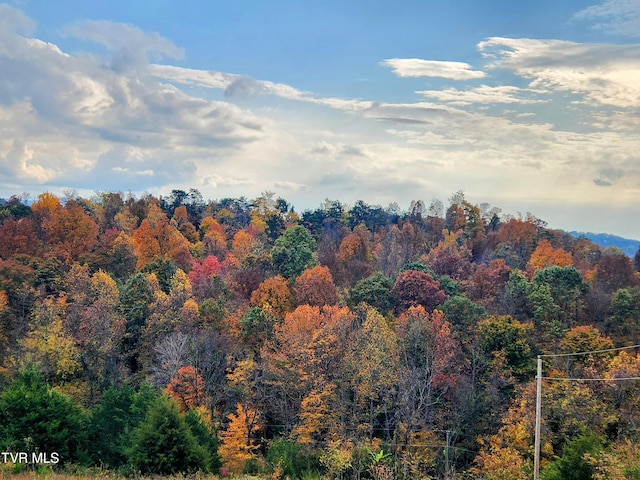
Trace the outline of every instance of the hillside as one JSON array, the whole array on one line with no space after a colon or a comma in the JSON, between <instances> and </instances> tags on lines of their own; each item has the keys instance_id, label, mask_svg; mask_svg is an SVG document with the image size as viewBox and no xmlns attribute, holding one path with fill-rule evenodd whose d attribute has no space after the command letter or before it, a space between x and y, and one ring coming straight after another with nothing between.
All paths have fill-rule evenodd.
<instances>
[{"instance_id":1,"label":"hillside","mask_svg":"<svg viewBox=\"0 0 640 480\"><path fill-rule=\"evenodd\" d=\"M611 234L601 233L583 232L571 231L570 234L577 238L582 237L586 238L598 245L606 248L611 246L615 246L628 256L633 258L640 246L640 240L630 239L625 238Z\"/></svg>"},{"instance_id":2,"label":"hillside","mask_svg":"<svg viewBox=\"0 0 640 480\"><path fill-rule=\"evenodd\" d=\"M97 468L128 476L184 473L257 474L279 479L527 478L532 464L536 355L545 354L545 381L543 402L545 479L556 468L638 469L640 384L614 380L640 376L640 360L634 350L611 350L637 343L640 333L640 275L630 257L547 226L542 219L483 211L459 193L438 210L415 201L408 212L359 202L350 207L335 199L299 214L288 201L268 192L257 198L204 199L196 189L160 197L101 192L90 198L60 198L45 192L27 205L14 196L0 206L0 440L6 453L37 452L25 458L56 459L42 468ZM572 383L575 378L612 379L607 382ZM558 360L557 354L594 353ZM575 450L590 451L589 465Z\"/></svg>"}]
</instances>

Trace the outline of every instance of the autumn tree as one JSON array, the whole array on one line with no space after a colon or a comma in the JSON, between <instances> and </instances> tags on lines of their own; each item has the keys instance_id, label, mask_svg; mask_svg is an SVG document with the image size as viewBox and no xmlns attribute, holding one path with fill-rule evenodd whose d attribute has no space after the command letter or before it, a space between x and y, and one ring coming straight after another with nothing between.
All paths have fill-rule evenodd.
<instances>
[{"instance_id":1,"label":"autumn tree","mask_svg":"<svg viewBox=\"0 0 640 480\"><path fill-rule=\"evenodd\" d=\"M448 297L440 287L440 284L434 280L432 276L424 272L413 270L409 270L400 274L397 278L391 292L399 309L403 310L412 306L421 305L429 312L446 301Z\"/></svg>"},{"instance_id":2,"label":"autumn tree","mask_svg":"<svg viewBox=\"0 0 640 480\"><path fill-rule=\"evenodd\" d=\"M461 348L453 333L451 327L441 311L428 312L421 306L411 307L398 318L396 328L400 346L400 366L398 382L398 409L396 415L399 423L396 429L396 443L402 451L406 450L417 432L426 432L434 428L438 420L442 420L436 412L441 406L454 398L453 393L461 380L461 374L464 366L461 361Z\"/></svg>"},{"instance_id":3,"label":"autumn tree","mask_svg":"<svg viewBox=\"0 0 640 480\"><path fill-rule=\"evenodd\" d=\"M94 219L87 215L81 206L72 200L68 201L64 207L50 198L39 198L39 201L31 207L42 216L42 227L45 233L47 246L50 254L68 262L76 260L83 254L88 253L97 242L98 227Z\"/></svg>"},{"instance_id":4,"label":"autumn tree","mask_svg":"<svg viewBox=\"0 0 640 480\"><path fill-rule=\"evenodd\" d=\"M321 306L327 304L331 305L336 303L338 299L337 289L335 285L330 270L325 266L316 266L302 272L295 282L294 287L295 296L298 304L308 304L314 306Z\"/></svg>"},{"instance_id":5,"label":"autumn tree","mask_svg":"<svg viewBox=\"0 0 640 480\"><path fill-rule=\"evenodd\" d=\"M355 335L352 346L345 360L348 369L356 405L358 409L356 419L358 428L366 432L370 441L375 437L379 428L384 431L390 427L388 423L396 389L400 360L400 352L398 338L385 319L373 307L366 310L366 317L361 328Z\"/></svg>"},{"instance_id":6,"label":"autumn tree","mask_svg":"<svg viewBox=\"0 0 640 480\"><path fill-rule=\"evenodd\" d=\"M511 405L502 417L500 429L486 439L480 439L481 449L474 461L475 465L471 471L477 478L503 480L528 480L533 466L530 452L534 420L535 402L533 389L529 386L522 391L521 395L513 400ZM551 447L549 443L544 441L541 450L549 455Z\"/></svg>"},{"instance_id":7,"label":"autumn tree","mask_svg":"<svg viewBox=\"0 0 640 480\"><path fill-rule=\"evenodd\" d=\"M636 275L632 260L621 251L614 247L609 247L602 256L596 267L595 280L596 285L608 292L612 292L620 288L635 286L640 283Z\"/></svg>"},{"instance_id":8,"label":"autumn tree","mask_svg":"<svg viewBox=\"0 0 640 480\"><path fill-rule=\"evenodd\" d=\"M614 346L610 338L605 336L595 327L588 325L581 325L570 329L560 341L560 352L566 353L600 352L602 353L587 353L580 355L571 357L567 362L567 367L571 363L577 367L579 372L583 375L589 376L594 374L599 377L601 370L613 354L607 351L612 349Z\"/></svg>"},{"instance_id":9,"label":"autumn tree","mask_svg":"<svg viewBox=\"0 0 640 480\"><path fill-rule=\"evenodd\" d=\"M274 325L273 339L267 343L261 352L268 374L269 389L271 393L266 401L270 406L271 414L290 430L298 415L299 421L294 430L294 435L305 443L314 444L339 430L336 419L339 409L336 403L338 377L347 346L347 340L354 324L355 318L348 308L326 305L322 307L301 305L292 312L287 314L283 322Z\"/></svg>"},{"instance_id":10,"label":"autumn tree","mask_svg":"<svg viewBox=\"0 0 640 480\"><path fill-rule=\"evenodd\" d=\"M41 252L42 244L37 235L37 230L31 217L17 219L11 218L3 220L0 224L0 258L7 259L18 254L22 254L35 256Z\"/></svg>"},{"instance_id":11,"label":"autumn tree","mask_svg":"<svg viewBox=\"0 0 640 480\"><path fill-rule=\"evenodd\" d=\"M488 265L482 264L476 269L466 289L470 298L486 307L490 306L499 299L506 283L512 271L507 265L503 259L496 259L491 261Z\"/></svg>"},{"instance_id":12,"label":"autumn tree","mask_svg":"<svg viewBox=\"0 0 640 480\"><path fill-rule=\"evenodd\" d=\"M358 281L369 276L373 273L376 259L371 243L371 234L365 225L358 225L353 231L345 236L342 240L335 258L338 267L336 276L340 285L353 285Z\"/></svg>"},{"instance_id":13,"label":"autumn tree","mask_svg":"<svg viewBox=\"0 0 640 480\"><path fill-rule=\"evenodd\" d=\"M259 447L256 443L254 436L260 429L260 418L257 412L251 409L246 409L239 402L236 406L236 413L232 413L227 416L229 422L227 426L221 433L221 443L219 449L219 453L223 460L224 466L235 474L242 473L243 467L250 459L254 457Z\"/></svg>"},{"instance_id":14,"label":"autumn tree","mask_svg":"<svg viewBox=\"0 0 640 480\"><path fill-rule=\"evenodd\" d=\"M60 299L45 299L37 303L31 328L23 343L24 352L23 361L25 367L31 364L38 365L47 380L59 385L74 379L81 368L80 357L80 352L75 344L70 333L64 326L63 322L67 309L67 304L64 298Z\"/></svg>"},{"instance_id":15,"label":"autumn tree","mask_svg":"<svg viewBox=\"0 0 640 480\"><path fill-rule=\"evenodd\" d=\"M205 399L204 388L204 379L192 365L179 368L176 374L165 388L164 392L176 401L179 407L184 411L195 408L202 405Z\"/></svg>"},{"instance_id":16,"label":"autumn tree","mask_svg":"<svg viewBox=\"0 0 640 480\"><path fill-rule=\"evenodd\" d=\"M269 312L279 318L284 318L285 314L293 309L294 303L294 298L285 279L278 274L277 276L268 278L261 283L251 296L251 304Z\"/></svg>"},{"instance_id":17,"label":"autumn tree","mask_svg":"<svg viewBox=\"0 0 640 480\"><path fill-rule=\"evenodd\" d=\"M536 248L531 255L528 264L533 270L537 270L554 266L564 267L573 265L571 253L567 252L560 248L554 248L548 240L544 239L538 243Z\"/></svg>"},{"instance_id":18,"label":"autumn tree","mask_svg":"<svg viewBox=\"0 0 640 480\"><path fill-rule=\"evenodd\" d=\"M213 297L218 293L215 284L214 277L221 274L223 267L222 263L214 255L209 255L201 262L194 262L191 269L188 274L189 279L193 288L195 297L202 299L209 297Z\"/></svg>"},{"instance_id":19,"label":"autumn tree","mask_svg":"<svg viewBox=\"0 0 640 480\"><path fill-rule=\"evenodd\" d=\"M202 221L200 227L200 231L203 236L202 240L209 255L213 255L221 258L227 253L227 240L225 232L222 226L218 221L208 215Z\"/></svg>"}]
</instances>

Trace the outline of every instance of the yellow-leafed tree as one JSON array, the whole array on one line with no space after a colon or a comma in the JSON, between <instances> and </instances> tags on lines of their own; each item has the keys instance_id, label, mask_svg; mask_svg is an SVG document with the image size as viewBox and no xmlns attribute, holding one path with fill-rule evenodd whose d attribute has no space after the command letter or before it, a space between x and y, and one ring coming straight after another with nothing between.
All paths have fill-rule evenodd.
<instances>
[{"instance_id":1,"label":"yellow-leafed tree","mask_svg":"<svg viewBox=\"0 0 640 480\"><path fill-rule=\"evenodd\" d=\"M235 474L241 473L246 462L254 456L254 452L258 449L253 437L255 432L260 429L258 413L250 408L245 409L239 402L237 405L237 414L228 414L229 423L226 429L221 433L221 444L218 452L223 459L225 465L229 470Z\"/></svg>"}]
</instances>

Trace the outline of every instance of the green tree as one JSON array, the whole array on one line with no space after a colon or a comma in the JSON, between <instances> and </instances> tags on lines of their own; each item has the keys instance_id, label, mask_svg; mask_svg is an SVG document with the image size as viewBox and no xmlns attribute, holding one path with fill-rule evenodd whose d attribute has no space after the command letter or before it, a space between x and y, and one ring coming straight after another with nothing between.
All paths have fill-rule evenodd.
<instances>
[{"instance_id":1,"label":"green tree","mask_svg":"<svg viewBox=\"0 0 640 480\"><path fill-rule=\"evenodd\" d=\"M32 366L18 373L12 384L0 395L0 447L2 451L23 452L37 452L58 453L61 463L75 463L85 460L87 444L86 417L84 411L63 394L49 388L40 373Z\"/></svg>"},{"instance_id":2,"label":"green tree","mask_svg":"<svg viewBox=\"0 0 640 480\"><path fill-rule=\"evenodd\" d=\"M507 315L505 316L491 316L481 321L478 325L478 335L480 343L484 350L495 358L504 357L507 366L517 375L525 375L533 371L532 354L529 336L533 328L532 324L524 324Z\"/></svg>"},{"instance_id":3,"label":"green tree","mask_svg":"<svg viewBox=\"0 0 640 480\"><path fill-rule=\"evenodd\" d=\"M297 277L305 270L315 265L314 252L316 248L316 243L311 234L305 227L300 225L290 228L285 231L283 235L276 239L274 246L271 251L272 261L277 271L285 278L290 279Z\"/></svg>"},{"instance_id":4,"label":"green tree","mask_svg":"<svg viewBox=\"0 0 640 480\"><path fill-rule=\"evenodd\" d=\"M94 464L104 465L109 468L119 468L124 466L128 463L127 450L131 447L132 433L145 418L151 404L159 396L158 392L147 384L143 384L137 393L129 386L125 386L119 390L112 386L104 392L98 404L91 411L90 430L91 456Z\"/></svg>"},{"instance_id":5,"label":"green tree","mask_svg":"<svg viewBox=\"0 0 640 480\"><path fill-rule=\"evenodd\" d=\"M589 288L587 283L583 279L581 274L575 267L571 266L560 267L558 266L553 266L548 268L537 270L533 277L532 282L534 286L548 285L554 304L559 308L559 318L566 326L570 327L574 325L581 319L584 308L584 299Z\"/></svg>"},{"instance_id":6,"label":"green tree","mask_svg":"<svg viewBox=\"0 0 640 480\"><path fill-rule=\"evenodd\" d=\"M593 465L585 458L585 454L600 451L603 447L603 441L602 437L594 433L582 434L568 441L563 450L562 456L559 457L548 466L541 473L542 480L587 480L591 479L594 472Z\"/></svg>"},{"instance_id":7,"label":"green tree","mask_svg":"<svg viewBox=\"0 0 640 480\"><path fill-rule=\"evenodd\" d=\"M348 299L348 304L353 308L363 302L376 309L383 315L387 315L394 308L394 300L390 290L393 288L393 280L379 272L373 275L359 281L349 290Z\"/></svg>"},{"instance_id":8,"label":"green tree","mask_svg":"<svg viewBox=\"0 0 640 480\"><path fill-rule=\"evenodd\" d=\"M121 308L126 320L126 331L124 341L124 347L130 370L136 372L139 368L138 351L141 338L142 330L146 323L149 315L149 306L153 301L153 291L145 275L139 272L131 276L126 283L122 287L120 291L120 296Z\"/></svg>"},{"instance_id":9,"label":"green tree","mask_svg":"<svg viewBox=\"0 0 640 480\"><path fill-rule=\"evenodd\" d=\"M165 396L160 396L152 405L146 418L134 432L131 447L128 451L129 460L134 468L145 474L168 475L180 473L192 473L200 470L206 471L211 462L208 453L203 446L198 443L187 422L180 412L178 405L173 401Z\"/></svg>"}]
</instances>

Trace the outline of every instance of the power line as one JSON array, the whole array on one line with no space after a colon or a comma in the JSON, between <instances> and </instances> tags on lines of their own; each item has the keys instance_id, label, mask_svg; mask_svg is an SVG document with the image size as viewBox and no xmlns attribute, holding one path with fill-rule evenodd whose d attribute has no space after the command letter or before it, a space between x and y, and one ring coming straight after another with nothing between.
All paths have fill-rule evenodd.
<instances>
[{"instance_id":1,"label":"power line","mask_svg":"<svg viewBox=\"0 0 640 480\"><path fill-rule=\"evenodd\" d=\"M591 351L577 352L573 353L553 354L547 354L539 355L539 357L557 357L576 356L593 354L613 352L627 349L640 348L640 344L633 345L624 347L606 349Z\"/></svg>"},{"instance_id":2,"label":"power line","mask_svg":"<svg viewBox=\"0 0 640 480\"><path fill-rule=\"evenodd\" d=\"M586 355L612 352L630 349L640 348L639 344L630 346L573 353L537 355L537 362L536 389L536 411L534 441L534 480L539 480L540 460L541 411L542 380L561 381L611 381L640 380L640 377L597 378L542 377L542 357L562 357Z\"/></svg>"},{"instance_id":3,"label":"power line","mask_svg":"<svg viewBox=\"0 0 640 480\"><path fill-rule=\"evenodd\" d=\"M561 381L613 381L636 380L640 380L640 377L625 377L603 378L580 378L558 377L540 377L544 380Z\"/></svg>"}]
</instances>

